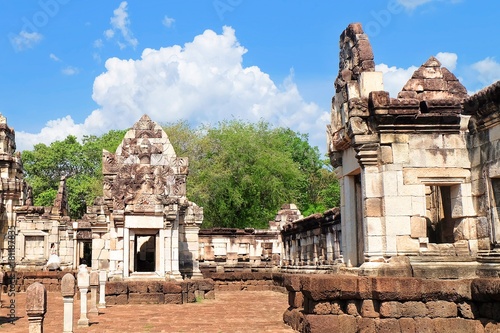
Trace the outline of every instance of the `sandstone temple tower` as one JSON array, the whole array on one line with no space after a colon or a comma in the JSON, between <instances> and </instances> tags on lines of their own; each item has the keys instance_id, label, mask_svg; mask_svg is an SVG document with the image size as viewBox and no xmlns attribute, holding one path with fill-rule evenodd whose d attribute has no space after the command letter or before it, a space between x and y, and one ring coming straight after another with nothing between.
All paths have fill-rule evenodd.
<instances>
[{"instance_id":1,"label":"sandstone temple tower","mask_svg":"<svg viewBox=\"0 0 500 333\"><path fill-rule=\"evenodd\" d=\"M103 197L97 199L95 204L74 228L83 235L78 240L79 244L87 243L91 248L91 269L107 269L109 277L130 278L171 278L176 279L201 277L198 264L198 231L203 219L203 209L186 199L186 180L188 173L188 159L177 156L166 134L160 126L145 115L127 132L115 154L103 151ZM82 253L76 253L86 247L77 245L74 256L81 257Z\"/></svg>"},{"instance_id":2,"label":"sandstone temple tower","mask_svg":"<svg viewBox=\"0 0 500 333\"><path fill-rule=\"evenodd\" d=\"M352 24L341 34L339 72L335 84L335 94L332 101L331 123L328 129L330 159L340 180L342 201L341 206L343 258L347 266L360 267L363 274L375 274L394 258L403 256L409 259L415 275L431 272L436 276L449 278L476 274L477 263L473 262L479 251L490 249L490 239L486 222L477 213L481 208L478 199L485 196L483 180L479 170L474 173L470 165L479 164L480 153L470 150L477 140L472 136L468 126L470 117L463 112L463 103L468 98L467 91L454 75L440 64L436 58L431 57L417 70L396 97L392 97L384 90L381 72L376 72L371 45L359 24Z\"/></svg>"}]
</instances>

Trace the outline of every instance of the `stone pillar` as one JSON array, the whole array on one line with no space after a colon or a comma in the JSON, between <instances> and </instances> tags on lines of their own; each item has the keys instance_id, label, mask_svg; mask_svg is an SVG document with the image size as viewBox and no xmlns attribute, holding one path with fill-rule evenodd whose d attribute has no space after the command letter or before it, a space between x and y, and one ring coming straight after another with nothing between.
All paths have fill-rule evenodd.
<instances>
[{"instance_id":1,"label":"stone pillar","mask_svg":"<svg viewBox=\"0 0 500 333\"><path fill-rule=\"evenodd\" d=\"M63 299L63 333L73 333L73 312L74 306L75 284L75 278L70 272L64 275L61 281L61 291Z\"/></svg>"},{"instance_id":2,"label":"stone pillar","mask_svg":"<svg viewBox=\"0 0 500 333\"><path fill-rule=\"evenodd\" d=\"M199 244L198 237L199 229L198 225L194 224L189 225L185 225L184 232L185 230L185 235L187 242L188 249L192 256L191 258L192 262L192 266L191 279L199 279L204 278L199 268Z\"/></svg>"},{"instance_id":3,"label":"stone pillar","mask_svg":"<svg viewBox=\"0 0 500 333\"><path fill-rule=\"evenodd\" d=\"M91 299L91 303L89 311L90 314L97 314L99 313L96 304L97 306L97 289L99 285L99 273L96 271L92 271L90 274L90 283Z\"/></svg>"},{"instance_id":4,"label":"stone pillar","mask_svg":"<svg viewBox=\"0 0 500 333\"><path fill-rule=\"evenodd\" d=\"M99 294L99 301L98 308L106 308L105 295L105 285L107 281L107 273L105 270L101 270L99 273L99 283L100 287Z\"/></svg>"},{"instance_id":5,"label":"stone pillar","mask_svg":"<svg viewBox=\"0 0 500 333\"><path fill-rule=\"evenodd\" d=\"M45 286L38 282L31 284L26 291L26 312L28 317L29 329L29 333L43 333L43 324L44 316L46 312L47 308L47 292Z\"/></svg>"},{"instance_id":6,"label":"stone pillar","mask_svg":"<svg viewBox=\"0 0 500 333\"><path fill-rule=\"evenodd\" d=\"M89 327L89 321L87 317L87 294L90 284L89 274L87 268L85 264L79 266L79 270L77 278L78 287L80 291L81 309L80 319L78 321L78 327Z\"/></svg>"}]
</instances>

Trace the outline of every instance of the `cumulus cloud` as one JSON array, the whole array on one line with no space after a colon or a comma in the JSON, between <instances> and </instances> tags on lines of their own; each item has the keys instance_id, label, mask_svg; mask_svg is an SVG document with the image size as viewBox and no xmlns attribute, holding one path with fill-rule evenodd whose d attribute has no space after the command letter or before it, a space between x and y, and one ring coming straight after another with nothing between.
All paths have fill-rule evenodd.
<instances>
[{"instance_id":1,"label":"cumulus cloud","mask_svg":"<svg viewBox=\"0 0 500 333\"><path fill-rule=\"evenodd\" d=\"M106 70L94 80L92 99L100 106L89 115L83 124L75 124L69 116L50 123L38 134L23 133L17 138L24 146L37 142L46 142L50 139L63 138L70 134L101 134L113 129L123 129L129 127L146 113L155 121L162 123L186 119L194 125L205 123L215 123L222 120L235 118L250 121L266 120L278 126L285 126L300 132L309 134L311 144L316 145L322 149L325 145L325 129L329 119L329 110L324 110L314 103L308 103L302 97L293 79L293 71L283 83L277 84L257 66L243 67L243 57L247 50L238 42L233 29L225 26L221 35L211 30L207 30L183 46L176 45L157 49L146 48L139 59L128 59L110 58L105 63Z\"/></svg>"},{"instance_id":2,"label":"cumulus cloud","mask_svg":"<svg viewBox=\"0 0 500 333\"><path fill-rule=\"evenodd\" d=\"M485 86L493 83L500 80L500 63L495 60L493 57L488 57L471 65L471 69L475 72L475 76L478 81Z\"/></svg>"},{"instance_id":3,"label":"cumulus cloud","mask_svg":"<svg viewBox=\"0 0 500 333\"><path fill-rule=\"evenodd\" d=\"M16 51L22 51L33 47L37 44L43 39L43 35L37 32L28 32L24 30L17 34L10 34L9 37L12 45Z\"/></svg>"},{"instance_id":4,"label":"cumulus cloud","mask_svg":"<svg viewBox=\"0 0 500 333\"><path fill-rule=\"evenodd\" d=\"M447 68L449 70L453 72L456 68L458 57L456 53L443 52L439 52L436 56L437 59L441 62L442 66Z\"/></svg>"},{"instance_id":5,"label":"cumulus cloud","mask_svg":"<svg viewBox=\"0 0 500 333\"><path fill-rule=\"evenodd\" d=\"M399 68L395 66L389 66L383 63L376 65L376 70L383 73L384 89L389 92L391 97L397 97L397 95L401 90L405 84L411 77L414 72L418 67L414 66L411 66L407 68Z\"/></svg>"},{"instance_id":6,"label":"cumulus cloud","mask_svg":"<svg viewBox=\"0 0 500 333\"><path fill-rule=\"evenodd\" d=\"M162 24L168 28L173 27L171 26L175 23L175 19L173 18L167 17L169 16L165 16L163 20L162 19Z\"/></svg>"},{"instance_id":7,"label":"cumulus cloud","mask_svg":"<svg viewBox=\"0 0 500 333\"><path fill-rule=\"evenodd\" d=\"M123 0L120 4L118 8L113 11L114 16L110 20L111 28L105 31L104 34L107 39L110 39L114 37L116 32L120 32L122 39L123 37L124 42L118 41L121 49L128 44L134 48L138 45L138 40L132 36L133 34L130 29L130 23L129 16L127 10L127 2Z\"/></svg>"}]
</instances>

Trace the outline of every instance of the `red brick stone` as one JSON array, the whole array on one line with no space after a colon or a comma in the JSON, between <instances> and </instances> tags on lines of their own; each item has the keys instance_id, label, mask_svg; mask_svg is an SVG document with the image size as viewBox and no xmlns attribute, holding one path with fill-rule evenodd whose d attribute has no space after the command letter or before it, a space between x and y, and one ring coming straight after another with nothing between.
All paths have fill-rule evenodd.
<instances>
[{"instance_id":1,"label":"red brick stone","mask_svg":"<svg viewBox=\"0 0 500 333\"><path fill-rule=\"evenodd\" d=\"M380 316L379 311L380 306L379 305L378 301L370 300L372 299L366 299L368 300L363 300L361 304L361 315L362 317L373 318L377 318Z\"/></svg>"},{"instance_id":2,"label":"red brick stone","mask_svg":"<svg viewBox=\"0 0 500 333\"><path fill-rule=\"evenodd\" d=\"M375 319L371 318L369 318L357 317L356 320L357 324L358 332L367 333L377 333L376 328Z\"/></svg>"},{"instance_id":3,"label":"red brick stone","mask_svg":"<svg viewBox=\"0 0 500 333\"><path fill-rule=\"evenodd\" d=\"M301 290L301 279L302 275L291 274L287 274L285 275L284 276L284 285L287 290L297 292Z\"/></svg>"},{"instance_id":4,"label":"red brick stone","mask_svg":"<svg viewBox=\"0 0 500 333\"><path fill-rule=\"evenodd\" d=\"M428 310L425 304L421 302L410 301L402 304L401 309L401 313L402 317L408 317L412 318L419 317L426 317L428 312Z\"/></svg>"},{"instance_id":5,"label":"red brick stone","mask_svg":"<svg viewBox=\"0 0 500 333\"><path fill-rule=\"evenodd\" d=\"M121 305L128 304L128 295L126 294L119 294L121 295L116 295L115 300L115 304L117 305Z\"/></svg>"},{"instance_id":6,"label":"red brick stone","mask_svg":"<svg viewBox=\"0 0 500 333\"><path fill-rule=\"evenodd\" d=\"M129 293L128 298L128 303L131 304L163 304L164 302L164 294L162 293Z\"/></svg>"},{"instance_id":7,"label":"red brick stone","mask_svg":"<svg viewBox=\"0 0 500 333\"><path fill-rule=\"evenodd\" d=\"M352 276L339 276L318 275L314 276L307 276L302 279L302 291L304 295L316 301L342 299L359 299L358 282L359 278Z\"/></svg>"},{"instance_id":8,"label":"red brick stone","mask_svg":"<svg viewBox=\"0 0 500 333\"><path fill-rule=\"evenodd\" d=\"M422 282L422 300L425 301L446 300L449 301L460 302L466 300L471 300L471 280L441 280L424 279Z\"/></svg>"},{"instance_id":9,"label":"red brick stone","mask_svg":"<svg viewBox=\"0 0 500 333\"><path fill-rule=\"evenodd\" d=\"M399 320L399 324L401 332L404 333L417 333L420 331L419 330L416 324L415 319L411 318L400 318Z\"/></svg>"},{"instance_id":10,"label":"red brick stone","mask_svg":"<svg viewBox=\"0 0 500 333\"><path fill-rule=\"evenodd\" d=\"M402 315L402 303L394 301L390 301L386 302L381 302L380 307L380 314L382 317L393 318L400 318Z\"/></svg>"},{"instance_id":11,"label":"red brick stone","mask_svg":"<svg viewBox=\"0 0 500 333\"><path fill-rule=\"evenodd\" d=\"M418 333L435 333L433 326L433 320L430 318L414 318L415 324L418 328Z\"/></svg>"},{"instance_id":12,"label":"red brick stone","mask_svg":"<svg viewBox=\"0 0 500 333\"><path fill-rule=\"evenodd\" d=\"M303 306L304 298L301 292L289 291L288 294L289 306L295 308L302 308Z\"/></svg>"},{"instance_id":13,"label":"red brick stone","mask_svg":"<svg viewBox=\"0 0 500 333\"><path fill-rule=\"evenodd\" d=\"M128 290L127 284L122 282L107 282L105 285L105 294L108 295L126 294Z\"/></svg>"},{"instance_id":14,"label":"red brick stone","mask_svg":"<svg viewBox=\"0 0 500 333\"><path fill-rule=\"evenodd\" d=\"M477 301L485 302L492 301L500 301L500 279L496 278L484 278L480 279L476 279L472 280L471 285L471 292L472 300Z\"/></svg>"},{"instance_id":15,"label":"red brick stone","mask_svg":"<svg viewBox=\"0 0 500 333\"><path fill-rule=\"evenodd\" d=\"M163 282L162 287L162 289L163 293L167 294L176 293L180 293L182 292L182 288L180 284L172 282Z\"/></svg>"},{"instance_id":16,"label":"red brick stone","mask_svg":"<svg viewBox=\"0 0 500 333\"><path fill-rule=\"evenodd\" d=\"M432 320L434 332L443 332L464 333L477 332L477 322L472 320L468 320L460 318L437 318Z\"/></svg>"},{"instance_id":17,"label":"red brick stone","mask_svg":"<svg viewBox=\"0 0 500 333\"><path fill-rule=\"evenodd\" d=\"M304 324L304 314L300 311L297 309L287 309L283 315L283 322L290 326L293 329L297 331L302 331Z\"/></svg>"},{"instance_id":18,"label":"red brick stone","mask_svg":"<svg viewBox=\"0 0 500 333\"><path fill-rule=\"evenodd\" d=\"M304 332L315 333L328 333L332 332L353 333L357 332L356 318L352 316L344 315L339 316L335 315L305 315L304 324Z\"/></svg>"},{"instance_id":19,"label":"red brick stone","mask_svg":"<svg viewBox=\"0 0 500 333\"><path fill-rule=\"evenodd\" d=\"M382 333L387 333L400 332L400 329L399 320L395 319L381 319L377 321L376 322L376 328L377 332Z\"/></svg>"},{"instance_id":20,"label":"red brick stone","mask_svg":"<svg viewBox=\"0 0 500 333\"><path fill-rule=\"evenodd\" d=\"M179 294L164 294L164 304L182 304L182 296L179 292Z\"/></svg>"},{"instance_id":21,"label":"red brick stone","mask_svg":"<svg viewBox=\"0 0 500 333\"><path fill-rule=\"evenodd\" d=\"M127 283L129 293L147 293L148 291L148 282L146 281L131 281Z\"/></svg>"},{"instance_id":22,"label":"red brick stone","mask_svg":"<svg viewBox=\"0 0 500 333\"><path fill-rule=\"evenodd\" d=\"M390 301L413 301L421 299L422 281L416 278L381 277L377 278L373 278L373 298L383 301L385 300Z\"/></svg>"},{"instance_id":23,"label":"red brick stone","mask_svg":"<svg viewBox=\"0 0 500 333\"><path fill-rule=\"evenodd\" d=\"M458 312L456 303L452 302L442 301L431 301L426 303L428 311L428 317L433 318L448 318L457 317Z\"/></svg>"}]
</instances>

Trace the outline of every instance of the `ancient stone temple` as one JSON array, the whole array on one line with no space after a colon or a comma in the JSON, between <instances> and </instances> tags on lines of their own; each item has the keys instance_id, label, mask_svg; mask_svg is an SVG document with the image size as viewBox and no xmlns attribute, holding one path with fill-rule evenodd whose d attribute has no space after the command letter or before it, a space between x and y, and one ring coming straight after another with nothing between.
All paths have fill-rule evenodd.
<instances>
[{"instance_id":1,"label":"ancient stone temple","mask_svg":"<svg viewBox=\"0 0 500 333\"><path fill-rule=\"evenodd\" d=\"M497 244L498 217L496 200L498 168L497 130L498 126L498 83L484 92L468 97L466 90L454 75L440 64L436 58L431 57L417 70L396 97L392 97L383 88L382 73L375 71L372 49L367 37L359 24L350 24L340 37L340 65L333 98L328 147L331 160L340 181L341 191L342 250L344 262L347 266L360 267L363 274L377 274L393 258L404 256L409 259L411 267L409 274L447 278L473 276L486 266L477 261L478 254L491 252L491 244Z\"/></svg>"},{"instance_id":2,"label":"ancient stone temple","mask_svg":"<svg viewBox=\"0 0 500 333\"><path fill-rule=\"evenodd\" d=\"M107 269L109 277L132 278L149 277L181 279L183 277L192 278L201 277L198 264L198 231L203 219L203 209L186 199L186 180L188 173L188 159L177 156L166 134L160 126L145 115L127 132L115 154L103 151L103 197L98 198L83 219L74 226L77 232L83 231L78 244L87 244L91 249L91 269ZM85 245L79 245L76 251L85 249ZM77 256L82 257L81 252Z\"/></svg>"}]
</instances>

